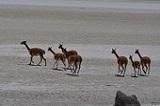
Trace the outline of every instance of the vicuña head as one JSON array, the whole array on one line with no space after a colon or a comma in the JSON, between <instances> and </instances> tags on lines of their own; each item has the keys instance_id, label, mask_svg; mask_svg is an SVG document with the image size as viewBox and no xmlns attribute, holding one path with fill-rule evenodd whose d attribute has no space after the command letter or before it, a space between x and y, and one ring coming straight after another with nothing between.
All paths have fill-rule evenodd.
<instances>
[{"instance_id":1,"label":"vicu\u00f1a head","mask_svg":"<svg viewBox=\"0 0 160 106\"><path fill-rule=\"evenodd\" d=\"M27 45L27 41L23 41L19 44L24 45L25 45L31 57L30 56L30 61L29 65L30 65L35 62L33 62L33 57L36 56L40 56L40 60L38 64L36 65L40 65L41 61L42 63L42 58L45 62L45 67L46 65L46 60L43 55L45 54L45 51L43 49L39 48L31 48Z\"/></svg>"},{"instance_id":2,"label":"vicu\u00f1a head","mask_svg":"<svg viewBox=\"0 0 160 106\"><path fill-rule=\"evenodd\" d=\"M27 41L23 41L19 44L23 45L21 44L26 44Z\"/></svg>"},{"instance_id":3,"label":"vicu\u00f1a head","mask_svg":"<svg viewBox=\"0 0 160 106\"><path fill-rule=\"evenodd\" d=\"M63 47L63 42L60 44L59 42L59 47L57 48L62 49Z\"/></svg>"}]
</instances>

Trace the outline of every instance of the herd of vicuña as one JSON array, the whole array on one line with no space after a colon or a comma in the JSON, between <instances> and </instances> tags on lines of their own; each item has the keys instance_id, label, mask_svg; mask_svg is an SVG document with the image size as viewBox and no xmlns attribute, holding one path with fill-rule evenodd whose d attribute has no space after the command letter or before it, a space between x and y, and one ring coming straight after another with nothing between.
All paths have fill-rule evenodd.
<instances>
[{"instance_id":1,"label":"herd of vicu\u00f1a","mask_svg":"<svg viewBox=\"0 0 160 106\"><path fill-rule=\"evenodd\" d=\"M141 55L138 49L136 49L135 52L136 55L137 53L140 59L138 62L138 60L136 61L133 60L133 56L131 54L129 57L130 60L134 71L134 76L132 77L137 77L138 75L142 75L141 72L141 68L145 75L149 75L150 73L151 60L150 57L146 56L141 56ZM117 50L112 48L112 54L116 54L115 55L117 59L118 67L118 72L119 74L117 75L120 75L124 77L125 76L126 68L128 64L128 60L126 56L119 56L116 51Z\"/></svg>"},{"instance_id":2,"label":"herd of vicu\u00f1a","mask_svg":"<svg viewBox=\"0 0 160 106\"><path fill-rule=\"evenodd\" d=\"M63 43L61 43L58 48L61 49L62 52L61 53L57 53L52 50L52 47L49 47L48 50L49 51L53 54L54 61L55 61L53 65L54 65L55 69L58 69L59 60L60 61L63 63L64 67L65 70L70 69L72 73L79 74L80 69L81 69L82 58L78 52L79 51L73 50L67 50L67 49L63 47ZM135 61L134 62L133 57L131 54L129 57L130 60L134 71L134 76L132 77L138 77L136 76L141 75L141 68L145 75L149 75L150 74L150 70L151 60L148 56L142 56L139 51L140 50L136 49L135 52L139 57L140 59L139 61ZM40 65L43 59L45 63L45 67L47 65L46 62L46 58L44 56L45 52L46 51L40 48L31 48L28 46L26 41L22 41L21 43L23 46L24 44L27 49L30 55L30 60L29 65L34 65L31 63L34 63L33 58L35 56L40 56L40 60L38 64L36 65ZM126 70L128 63L128 58L125 56L119 56L116 51L117 50L112 48L112 54L114 54L116 56L118 65L118 74L124 77L126 72ZM68 64L67 68L66 66L66 59L68 63Z\"/></svg>"},{"instance_id":3,"label":"herd of vicu\u00f1a","mask_svg":"<svg viewBox=\"0 0 160 106\"><path fill-rule=\"evenodd\" d=\"M67 51L67 49L63 47L63 44L59 44L59 47L58 48L62 50L62 53L55 53L50 46L48 49L48 51L50 51L54 56L54 61L55 59L54 66L57 70L58 69L58 65L59 61L62 61L63 65L64 63L64 67L65 71L67 69L70 69L72 73L79 74L80 68L81 68L82 58L78 53L76 50L71 50ZM29 46L28 46L26 41L22 41L21 44L25 45L30 55L30 61L29 65L34 65L31 63L34 63L33 58L35 56L40 56L40 60L38 64L36 65L40 65L42 61L42 58L45 62L45 66L47 65L46 63L46 59L43 55L45 54L45 51L43 49L39 48L29 48ZM67 58L68 63L68 67L66 68L66 64L65 62Z\"/></svg>"}]
</instances>

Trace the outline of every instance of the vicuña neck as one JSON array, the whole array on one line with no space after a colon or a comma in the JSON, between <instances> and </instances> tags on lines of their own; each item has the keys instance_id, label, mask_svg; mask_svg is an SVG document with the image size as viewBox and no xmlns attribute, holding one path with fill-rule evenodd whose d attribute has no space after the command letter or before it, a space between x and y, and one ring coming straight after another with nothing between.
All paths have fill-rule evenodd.
<instances>
[{"instance_id":1,"label":"vicu\u00f1a neck","mask_svg":"<svg viewBox=\"0 0 160 106\"><path fill-rule=\"evenodd\" d=\"M55 52L51 49L50 50L55 56Z\"/></svg>"},{"instance_id":2,"label":"vicu\u00f1a neck","mask_svg":"<svg viewBox=\"0 0 160 106\"><path fill-rule=\"evenodd\" d=\"M28 45L26 44L24 44L26 47L29 52L30 50L30 49Z\"/></svg>"},{"instance_id":3,"label":"vicu\u00f1a neck","mask_svg":"<svg viewBox=\"0 0 160 106\"><path fill-rule=\"evenodd\" d=\"M118 60L119 56L115 51L114 53Z\"/></svg>"},{"instance_id":4,"label":"vicu\u00f1a neck","mask_svg":"<svg viewBox=\"0 0 160 106\"><path fill-rule=\"evenodd\" d=\"M67 50L63 48L62 47L62 52L65 54L67 54Z\"/></svg>"},{"instance_id":5,"label":"vicu\u00f1a neck","mask_svg":"<svg viewBox=\"0 0 160 106\"><path fill-rule=\"evenodd\" d=\"M133 64L133 59L131 57L130 59Z\"/></svg>"},{"instance_id":6,"label":"vicu\u00f1a neck","mask_svg":"<svg viewBox=\"0 0 160 106\"><path fill-rule=\"evenodd\" d=\"M140 53L139 52L137 53L141 60L142 57Z\"/></svg>"}]
</instances>

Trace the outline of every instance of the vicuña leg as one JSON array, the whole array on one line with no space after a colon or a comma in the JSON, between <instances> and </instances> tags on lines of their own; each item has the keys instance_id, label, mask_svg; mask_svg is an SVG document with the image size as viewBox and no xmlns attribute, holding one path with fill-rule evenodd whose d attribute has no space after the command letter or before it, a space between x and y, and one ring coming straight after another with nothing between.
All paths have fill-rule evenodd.
<instances>
[{"instance_id":1,"label":"vicu\u00f1a leg","mask_svg":"<svg viewBox=\"0 0 160 106\"><path fill-rule=\"evenodd\" d=\"M125 76L126 68L126 64L124 67L122 64L123 74L123 78Z\"/></svg>"},{"instance_id":2,"label":"vicu\u00f1a leg","mask_svg":"<svg viewBox=\"0 0 160 106\"><path fill-rule=\"evenodd\" d=\"M142 70L146 75L146 72L144 68L144 64L142 64Z\"/></svg>"},{"instance_id":3,"label":"vicu\u00f1a leg","mask_svg":"<svg viewBox=\"0 0 160 106\"><path fill-rule=\"evenodd\" d=\"M150 64L148 64L148 76L150 73Z\"/></svg>"},{"instance_id":4,"label":"vicu\u00f1a leg","mask_svg":"<svg viewBox=\"0 0 160 106\"><path fill-rule=\"evenodd\" d=\"M79 73L81 66L81 61L79 64L79 68L77 73L79 74Z\"/></svg>"},{"instance_id":5,"label":"vicu\u00f1a leg","mask_svg":"<svg viewBox=\"0 0 160 106\"><path fill-rule=\"evenodd\" d=\"M57 60L56 60L53 65L53 68L54 66L57 70L58 66L57 64L58 64Z\"/></svg>"},{"instance_id":6,"label":"vicu\u00f1a leg","mask_svg":"<svg viewBox=\"0 0 160 106\"><path fill-rule=\"evenodd\" d=\"M45 67L47 65L46 61L46 57L45 59L43 55L41 55L41 56L45 63Z\"/></svg>"},{"instance_id":7,"label":"vicu\u00f1a leg","mask_svg":"<svg viewBox=\"0 0 160 106\"><path fill-rule=\"evenodd\" d=\"M62 60L61 60L63 64L65 67L66 69L66 65L64 61Z\"/></svg>"},{"instance_id":8,"label":"vicu\u00f1a leg","mask_svg":"<svg viewBox=\"0 0 160 106\"><path fill-rule=\"evenodd\" d=\"M29 65L31 65L31 64L33 60L33 56L31 54L30 61Z\"/></svg>"},{"instance_id":9,"label":"vicu\u00f1a leg","mask_svg":"<svg viewBox=\"0 0 160 106\"><path fill-rule=\"evenodd\" d=\"M40 64L42 61L42 56L40 56L40 60L38 64L36 65L40 65Z\"/></svg>"}]
</instances>

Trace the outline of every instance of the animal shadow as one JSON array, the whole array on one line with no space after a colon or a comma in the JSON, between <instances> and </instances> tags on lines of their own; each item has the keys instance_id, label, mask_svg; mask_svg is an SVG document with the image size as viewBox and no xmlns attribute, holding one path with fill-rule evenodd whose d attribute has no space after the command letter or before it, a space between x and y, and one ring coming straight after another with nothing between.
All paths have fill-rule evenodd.
<instances>
[{"instance_id":1,"label":"animal shadow","mask_svg":"<svg viewBox=\"0 0 160 106\"><path fill-rule=\"evenodd\" d=\"M60 71L64 71L62 69L54 68L52 68L52 70Z\"/></svg>"},{"instance_id":2,"label":"animal shadow","mask_svg":"<svg viewBox=\"0 0 160 106\"><path fill-rule=\"evenodd\" d=\"M138 78L138 76L131 75L132 78Z\"/></svg>"},{"instance_id":3,"label":"animal shadow","mask_svg":"<svg viewBox=\"0 0 160 106\"><path fill-rule=\"evenodd\" d=\"M115 74L116 77L124 77L124 76L119 74Z\"/></svg>"},{"instance_id":4,"label":"animal shadow","mask_svg":"<svg viewBox=\"0 0 160 106\"><path fill-rule=\"evenodd\" d=\"M65 67L61 67L65 70L73 70L71 68Z\"/></svg>"},{"instance_id":5,"label":"animal shadow","mask_svg":"<svg viewBox=\"0 0 160 106\"><path fill-rule=\"evenodd\" d=\"M144 74L139 74L139 76L146 77L148 76Z\"/></svg>"},{"instance_id":6,"label":"animal shadow","mask_svg":"<svg viewBox=\"0 0 160 106\"><path fill-rule=\"evenodd\" d=\"M21 63L16 64L19 65L24 65L35 66L40 66L42 65L37 65L31 64Z\"/></svg>"},{"instance_id":7,"label":"animal shadow","mask_svg":"<svg viewBox=\"0 0 160 106\"><path fill-rule=\"evenodd\" d=\"M80 74L70 73L66 73L66 75L74 77L78 77L79 75Z\"/></svg>"},{"instance_id":8,"label":"animal shadow","mask_svg":"<svg viewBox=\"0 0 160 106\"><path fill-rule=\"evenodd\" d=\"M23 63L19 63L16 65L27 65L29 64Z\"/></svg>"},{"instance_id":9,"label":"animal shadow","mask_svg":"<svg viewBox=\"0 0 160 106\"><path fill-rule=\"evenodd\" d=\"M28 64L26 65L33 66L42 66L40 65L36 65L32 64Z\"/></svg>"}]
</instances>

